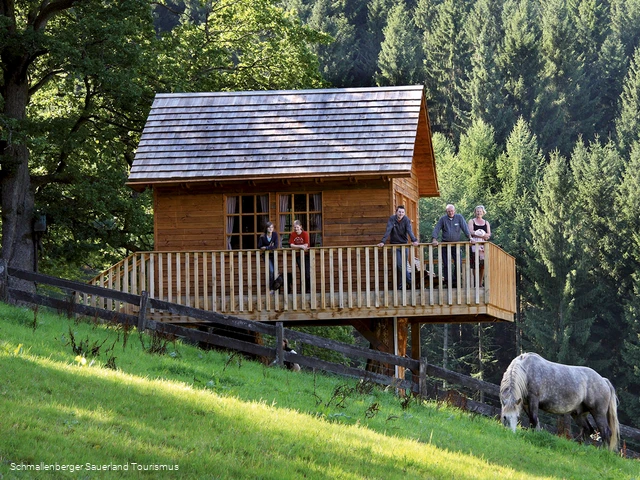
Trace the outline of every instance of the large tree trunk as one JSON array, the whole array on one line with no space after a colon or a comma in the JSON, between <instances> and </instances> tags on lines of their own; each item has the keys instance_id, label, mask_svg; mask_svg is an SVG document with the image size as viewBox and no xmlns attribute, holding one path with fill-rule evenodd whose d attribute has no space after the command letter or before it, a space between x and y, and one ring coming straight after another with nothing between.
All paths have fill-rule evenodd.
<instances>
[{"instance_id":1,"label":"large tree trunk","mask_svg":"<svg viewBox=\"0 0 640 480\"><path fill-rule=\"evenodd\" d=\"M27 270L35 270L34 240L33 233L34 199L29 170L29 153L22 124L25 119L29 93L28 89L27 66L28 62L27 55L15 56L3 51L3 64L7 67L4 73L4 83L2 90L4 101L4 114L10 119L15 120L15 125L8 125L5 140L0 142L1 164L0 176L2 223L2 243L1 256L10 266ZM33 288L33 283L27 282L21 286Z\"/></svg>"}]
</instances>

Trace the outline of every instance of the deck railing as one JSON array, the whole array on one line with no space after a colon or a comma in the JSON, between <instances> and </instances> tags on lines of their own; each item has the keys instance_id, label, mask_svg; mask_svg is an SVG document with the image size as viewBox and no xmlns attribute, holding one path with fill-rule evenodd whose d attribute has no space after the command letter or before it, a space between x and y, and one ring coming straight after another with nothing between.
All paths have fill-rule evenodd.
<instances>
[{"instance_id":1,"label":"deck railing","mask_svg":"<svg viewBox=\"0 0 640 480\"><path fill-rule=\"evenodd\" d=\"M93 279L92 284L136 294L147 291L150 297L197 308L258 320L340 318L351 317L418 316L436 313L455 314L457 306L459 312L484 313L487 305L505 312L506 318L515 311L515 263L513 258L494 244L485 243L484 278L480 278L480 260L478 252L473 252L469 242L439 244L436 248L430 244L401 247L396 246L324 247L310 249L305 255L301 250L280 249L273 252L275 276L282 275L285 281L279 291L270 293L269 259L259 250L235 250L179 252L141 252L133 254ZM451 264L455 257L458 269L449 268L447 278L442 278L441 248L444 244L446 252L444 258ZM111 309L121 308L101 298L84 298L85 302ZM309 286L304 274L307 261L309 265ZM411 284L402 281L408 273L412 278Z\"/></svg>"}]
</instances>

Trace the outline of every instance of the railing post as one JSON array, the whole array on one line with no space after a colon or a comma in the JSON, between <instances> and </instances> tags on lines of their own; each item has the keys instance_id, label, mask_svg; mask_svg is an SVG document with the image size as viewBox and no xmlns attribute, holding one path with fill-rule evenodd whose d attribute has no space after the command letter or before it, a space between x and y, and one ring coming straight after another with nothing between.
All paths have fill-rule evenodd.
<instances>
[{"instance_id":1,"label":"railing post","mask_svg":"<svg viewBox=\"0 0 640 480\"><path fill-rule=\"evenodd\" d=\"M5 259L0 259L0 301L5 302L3 303L8 303L8 271L7 264Z\"/></svg>"},{"instance_id":2,"label":"railing post","mask_svg":"<svg viewBox=\"0 0 640 480\"><path fill-rule=\"evenodd\" d=\"M276 364L280 366L284 366L284 341L283 322L276 322L275 326L276 328Z\"/></svg>"},{"instance_id":3,"label":"railing post","mask_svg":"<svg viewBox=\"0 0 640 480\"><path fill-rule=\"evenodd\" d=\"M148 294L146 290L143 290L140 296L140 300L138 322L138 331L143 332L146 327L146 313L148 301Z\"/></svg>"}]
</instances>

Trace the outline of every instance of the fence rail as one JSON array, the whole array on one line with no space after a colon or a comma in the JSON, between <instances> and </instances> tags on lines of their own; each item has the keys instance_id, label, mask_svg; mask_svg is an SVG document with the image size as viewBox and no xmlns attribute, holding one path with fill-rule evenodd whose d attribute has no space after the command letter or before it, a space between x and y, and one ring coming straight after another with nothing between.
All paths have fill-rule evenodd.
<instances>
[{"instance_id":1,"label":"fence rail","mask_svg":"<svg viewBox=\"0 0 640 480\"><path fill-rule=\"evenodd\" d=\"M297 363L305 367L334 373L410 391L420 396L452 400L451 392L427 392L427 379L436 379L499 399L499 389L497 385L444 369L427 363L425 359L417 360L359 347L284 328L282 322L267 324L150 298L145 291L140 295L100 287L7 267L4 261L0 260L0 300L9 303L21 302L49 307L70 315L75 314L135 326L141 331L147 330L161 334L171 335L272 359L282 366L284 361ZM202 320L202 325L229 327L281 338L334 351L353 359L370 360L410 370L412 374L409 380L372 372L285 351L280 342L275 342L274 348L173 324L155 321L148 318L148 312L152 309L163 310L179 316L188 316ZM79 295L92 295L117 303L124 303L137 306L137 315L75 302ZM12 278L58 288L67 293L65 298L58 298L12 287ZM492 417L499 417L499 407L471 400L463 396L455 395L465 409ZM620 425L622 439L640 444L640 430L624 425Z\"/></svg>"}]
</instances>

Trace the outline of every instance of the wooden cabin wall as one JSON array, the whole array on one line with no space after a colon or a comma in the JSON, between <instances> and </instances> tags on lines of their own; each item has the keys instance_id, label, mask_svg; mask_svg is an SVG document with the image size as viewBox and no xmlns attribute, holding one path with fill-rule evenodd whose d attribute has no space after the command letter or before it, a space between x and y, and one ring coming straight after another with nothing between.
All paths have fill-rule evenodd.
<instances>
[{"instance_id":1,"label":"wooden cabin wall","mask_svg":"<svg viewBox=\"0 0 640 480\"><path fill-rule=\"evenodd\" d=\"M350 246L373 245L380 242L385 231L387 220L393 208L391 202L390 187L388 183L386 188L357 189L341 190L329 190L323 192L323 202L324 246Z\"/></svg>"},{"instance_id":2,"label":"wooden cabin wall","mask_svg":"<svg viewBox=\"0 0 640 480\"><path fill-rule=\"evenodd\" d=\"M162 251L218 250L224 248L225 238L224 223L224 198L222 194L203 191L193 191L181 188L155 188L154 193L154 225L155 251Z\"/></svg>"},{"instance_id":3,"label":"wooden cabin wall","mask_svg":"<svg viewBox=\"0 0 640 480\"><path fill-rule=\"evenodd\" d=\"M418 213L419 193L419 185L416 165L414 164L410 178L400 178L394 179L392 183L394 201L393 210L397 205L404 204L407 216L411 219L414 233L418 238L419 234L419 217Z\"/></svg>"},{"instance_id":4,"label":"wooden cabin wall","mask_svg":"<svg viewBox=\"0 0 640 480\"><path fill-rule=\"evenodd\" d=\"M288 185L281 182L251 184L245 183L229 187L197 186L155 187L154 192L154 209L155 251L225 250L225 190L230 194L270 194L270 219L275 223L278 217L277 206L277 193L322 193L323 246L360 246L377 244L383 236L388 218L395 209L393 186L407 195L416 195L416 177L404 182L377 180L373 181L311 182Z\"/></svg>"}]
</instances>

